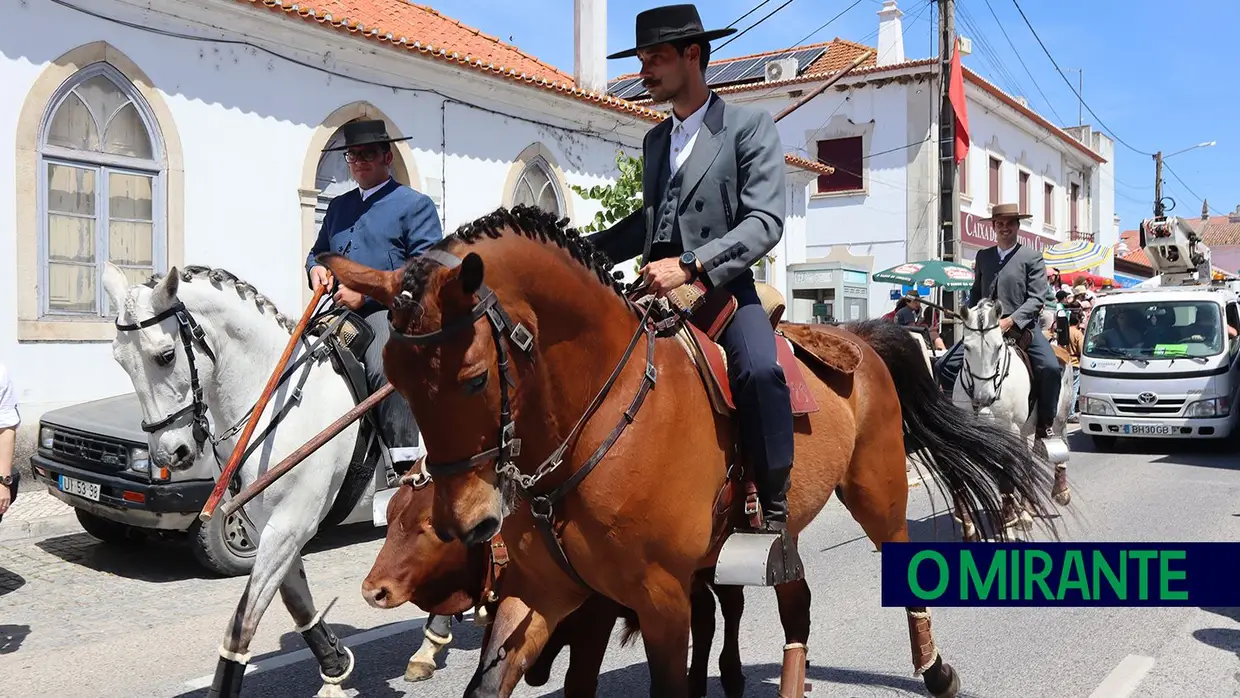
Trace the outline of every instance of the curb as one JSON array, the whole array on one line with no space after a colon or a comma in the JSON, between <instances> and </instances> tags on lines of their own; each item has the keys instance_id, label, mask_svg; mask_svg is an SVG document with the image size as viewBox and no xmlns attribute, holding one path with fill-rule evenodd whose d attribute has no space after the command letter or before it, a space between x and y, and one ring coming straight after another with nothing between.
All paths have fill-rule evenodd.
<instances>
[{"instance_id":1,"label":"curb","mask_svg":"<svg viewBox=\"0 0 1240 698\"><path fill-rule=\"evenodd\" d=\"M66 535L85 532L78 521L76 514L43 517L24 521L0 521L0 544L61 535Z\"/></svg>"}]
</instances>

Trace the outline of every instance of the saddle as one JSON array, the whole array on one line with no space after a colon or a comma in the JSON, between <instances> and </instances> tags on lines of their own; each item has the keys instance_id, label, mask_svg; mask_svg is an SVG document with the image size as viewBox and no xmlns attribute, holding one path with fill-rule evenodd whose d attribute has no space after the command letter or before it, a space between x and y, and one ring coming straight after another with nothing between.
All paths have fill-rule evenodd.
<instances>
[{"instance_id":1,"label":"saddle","mask_svg":"<svg viewBox=\"0 0 1240 698\"><path fill-rule=\"evenodd\" d=\"M1024 366L1029 374L1031 382L1031 389L1029 399L1029 408L1031 412L1036 409L1040 385L1040 379L1033 369L1029 356L1029 347L1032 342L1033 330L1028 328L1016 333L1009 333L1009 338L1013 339L1013 345ZM1061 373L1070 363L1070 356L1065 348L1052 344L1052 349L1060 365Z\"/></svg>"},{"instance_id":2,"label":"saddle","mask_svg":"<svg viewBox=\"0 0 1240 698\"><path fill-rule=\"evenodd\" d=\"M777 356L790 392L791 406L794 417L808 415L820 409L810 390L797 358L798 354L811 359L823 368L849 376L859 367L862 356L860 345L832 326L787 323L782 321L786 305L783 295L772 286L757 281L755 288L775 333ZM668 294L668 302L687 322L683 322L674 336L696 366L717 414L735 418L735 407L729 382L726 353L717 341L732 320L738 307L736 298L723 287L707 291L701 281L680 287ZM756 487L750 470L734 462L716 499L714 536L720 542L723 529L732 513L738 488L745 493L743 512L752 528L759 528L762 522Z\"/></svg>"}]
</instances>

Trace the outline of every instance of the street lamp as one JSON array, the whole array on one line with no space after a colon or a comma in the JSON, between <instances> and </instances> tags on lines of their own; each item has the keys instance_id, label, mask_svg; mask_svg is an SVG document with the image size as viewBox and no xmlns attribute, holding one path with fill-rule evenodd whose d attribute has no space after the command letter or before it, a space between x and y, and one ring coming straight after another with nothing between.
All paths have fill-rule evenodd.
<instances>
[{"instance_id":1,"label":"street lamp","mask_svg":"<svg viewBox=\"0 0 1240 698\"><path fill-rule=\"evenodd\" d=\"M1155 198L1154 213L1156 217L1160 217L1164 215L1164 208L1162 202L1162 169L1164 159L1199 148L1210 147L1216 145L1216 141L1200 142L1195 145L1175 152L1165 157L1160 150L1154 156L1156 167Z\"/></svg>"}]
</instances>

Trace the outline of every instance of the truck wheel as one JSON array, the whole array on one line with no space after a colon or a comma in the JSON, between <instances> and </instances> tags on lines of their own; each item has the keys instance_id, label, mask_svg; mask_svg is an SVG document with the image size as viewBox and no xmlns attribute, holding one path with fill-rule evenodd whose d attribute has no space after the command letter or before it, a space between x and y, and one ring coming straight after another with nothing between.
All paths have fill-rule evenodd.
<instances>
[{"instance_id":1,"label":"truck wheel","mask_svg":"<svg viewBox=\"0 0 1240 698\"><path fill-rule=\"evenodd\" d=\"M1095 446L1102 451L1113 451L1118 437L1106 435L1090 435Z\"/></svg>"},{"instance_id":2,"label":"truck wheel","mask_svg":"<svg viewBox=\"0 0 1240 698\"><path fill-rule=\"evenodd\" d=\"M257 551L257 536L245 525L239 512L226 517L214 516L206 523L196 519L189 530L189 539L194 557L203 567L216 574L227 577L244 576L251 572Z\"/></svg>"},{"instance_id":3,"label":"truck wheel","mask_svg":"<svg viewBox=\"0 0 1240 698\"><path fill-rule=\"evenodd\" d=\"M131 545L142 542L144 537L139 530L129 525L113 521L93 514L83 509L75 508L75 514L82 528L90 535L105 543L115 545Z\"/></svg>"}]
</instances>

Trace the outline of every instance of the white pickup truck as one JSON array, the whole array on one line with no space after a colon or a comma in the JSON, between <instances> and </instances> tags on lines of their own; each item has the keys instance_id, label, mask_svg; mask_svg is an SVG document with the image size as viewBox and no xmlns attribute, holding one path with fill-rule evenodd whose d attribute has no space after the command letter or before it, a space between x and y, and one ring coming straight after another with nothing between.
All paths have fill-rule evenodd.
<instances>
[{"instance_id":1,"label":"white pickup truck","mask_svg":"<svg viewBox=\"0 0 1240 698\"><path fill-rule=\"evenodd\" d=\"M1236 407L1240 389L1240 302L1235 283L1214 280L1209 253L1188 224L1174 217L1159 217L1142 222L1142 244L1156 271L1159 285L1110 291L1099 297L1090 313L1080 364L1079 416L1082 433L1088 434L1100 448L1110 448L1118 438L1170 438L1225 439L1235 431L1240 412Z\"/></svg>"}]
</instances>

